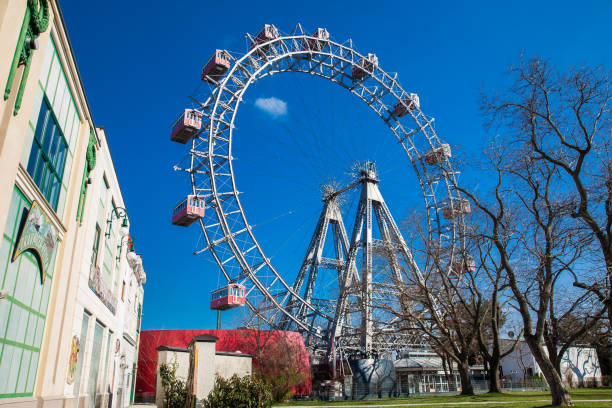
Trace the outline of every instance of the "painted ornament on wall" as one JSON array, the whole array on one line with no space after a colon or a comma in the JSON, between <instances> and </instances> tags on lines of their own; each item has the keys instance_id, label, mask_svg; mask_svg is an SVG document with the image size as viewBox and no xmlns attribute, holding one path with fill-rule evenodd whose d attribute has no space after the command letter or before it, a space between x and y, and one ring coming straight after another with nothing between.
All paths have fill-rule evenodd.
<instances>
[{"instance_id":1,"label":"painted ornament on wall","mask_svg":"<svg viewBox=\"0 0 612 408\"><path fill-rule=\"evenodd\" d=\"M78 362L78 355L80 343L78 336L73 336L69 361L67 379L67 384L73 384L75 380L77 364Z\"/></svg>"},{"instance_id":2,"label":"painted ornament on wall","mask_svg":"<svg viewBox=\"0 0 612 408\"><path fill-rule=\"evenodd\" d=\"M14 262L19 255L26 251L31 252L37 260L41 278L41 283L43 283L58 242L58 231L51 221L43 211L37 202L33 201L18 239L12 259Z\"/></svg>"}]
</instances>

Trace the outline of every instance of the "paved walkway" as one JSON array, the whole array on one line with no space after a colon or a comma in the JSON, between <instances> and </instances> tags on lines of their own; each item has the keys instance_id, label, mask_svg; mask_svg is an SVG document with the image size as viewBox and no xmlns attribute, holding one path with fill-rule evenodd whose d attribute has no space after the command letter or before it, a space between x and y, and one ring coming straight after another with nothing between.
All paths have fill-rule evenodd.
<instances>
[{"instance_id":1,"label":"paved walkway","mask_svg":"<svg viewBox=\"0 0 612 408\"><path fill-rule=\"evenodd\" d=\"M502 401L473 401L451 402L427 402L419 403L375 404L368 404L360 405L356 404L350 405L307 405L309 406L300 405L299 408L328 408L332 407L337 408L353 408L362 406L372 408L406 407L417 406L450 406L473 405L481 405L485 406L491 404L516 404L532 402L538 402L550 403L552 399L547 399L529 400L518 400L510 401L506 400ZM612 399L592 399L588 400L580 399L572 399L573 402L612 402Z\"/></svg>"}]
</instances>

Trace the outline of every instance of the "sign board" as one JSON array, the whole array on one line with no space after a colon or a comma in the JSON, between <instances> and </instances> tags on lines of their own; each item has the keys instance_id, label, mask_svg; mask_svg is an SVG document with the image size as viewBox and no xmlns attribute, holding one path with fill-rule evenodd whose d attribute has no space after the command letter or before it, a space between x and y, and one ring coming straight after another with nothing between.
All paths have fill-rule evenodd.
<instances>
[{"instance_id":1,"label":"sign board","mask_svg":"<svg viewBox=\"0 0 612 408\"><path fill-rule=\"evenodd\" d=\"M19 255L26 251L31 252L37 260L41 277L41 283L43 283L56 247L58 240L58 231L46 214L42 210L35 200L31 206L18 238L12 259L13 263Z\"/></svg>"}]
</instances>

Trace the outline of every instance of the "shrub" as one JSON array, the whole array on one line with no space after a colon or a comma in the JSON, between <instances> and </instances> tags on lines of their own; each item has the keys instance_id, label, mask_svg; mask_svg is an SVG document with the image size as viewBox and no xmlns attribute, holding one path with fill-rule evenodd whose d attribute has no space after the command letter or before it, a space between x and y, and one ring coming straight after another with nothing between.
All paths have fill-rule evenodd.
<instances>
[{"instance_id":1,"label":"shrub","mask_svg":"<svg viewBox=\"0 0 612 408\"><path fill-rule=\"evenodd\" d=\"M267 408L271 407L272 401L272 395L269 386L259 379L250 376L242 377L235 375L228 379L224 379L217 376L214 387L208 397L204 402L206 408Z\"/></svg>"},{"instance_id":2,"label":"shrub","mask_svg":"<svg viewBox=\"0 0 612 408\"><path fill-rule=\"evenodd\" d=\"M186 383L180 379L176 377L177 362L172 363L174 364L162 364L160 367L160 376L165 398L164 403L164 407L169 408L184 408L187 394Z\"/></svg>"}]
</instances>

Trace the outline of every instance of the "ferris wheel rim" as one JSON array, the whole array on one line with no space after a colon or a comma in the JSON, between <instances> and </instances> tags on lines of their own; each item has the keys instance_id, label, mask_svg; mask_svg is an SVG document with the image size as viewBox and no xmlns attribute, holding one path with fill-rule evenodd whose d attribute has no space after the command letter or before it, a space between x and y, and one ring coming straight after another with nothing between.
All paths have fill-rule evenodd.
<instances>
[{"instance_id":1,"label":"ferris wheel rim","mask_svg":"<svg viewBox=\"0 0 612 408\"><path fill-rule=\"evenodd\" d=\"M264 77L279 72L306 72L298 69L291 69L263 72L278 61L306 54L311 55L321 55L342 61L338 72L339 76L346 75L346 70L357 66L358 61L365 57L353 49L352 43L348 46L329 40L323 40L302 33L298 35L280 36L274 40L256 45L239 59L235 60L233 65L224 78L217 85L210 98L203 105L210 108L208 132L208 166L211 170L208 175L211 188L211 202L215 210L215 214L221 225L230 249L240 264L246 266L247 277L264 296L269 300L282 312L305 330L312 331L312 327L302 325L291 316L279 302L267 291L267 287L261 282L242 253L243 252L234 240L234 234L227 221L227 216L223 210L223 206L218 194L215 172L214 153L215 140L220 122L215 115L219 114L223 117L227 111L227 106L220 114L218 110L221 103L221 98L228 82L233 81L237 72L248 67L254 68L251 64L254 60L263 60L261 65L248 75L248 81L240 90L231 114L228 130L228 155L227 160L231 176L231 189L233 193L233 199L239 210L239 214L246 228L246 232L255 245L263 260L262 264L270 269L289 293L313 311L317 312L316 308L301 298L277 271L263 249L256 237L248 220L237 189L231 153L234 126L233 125L243 96L251 84ZM350 91L379 114L387 126L400 142L413 166L424 196L426 184L431 190L431 184L423 181L423 177L427 175L427 169L422 162L422 158L418 156L418 151L399 119L391 115L391 110L386 105L379 101L387 110L377 110L372 107L374 100L369 102L355 93L354 89L358 86L364 87L363 83L372 78L376 79L379 84L387 90L387 94L394 96L395 100L405 104L403 100L408 94L399 84L396 79L384 71L377 65L364 80L359 81ZM431 148L439 147L442 143L431 123L418 107L416 116L411 110L407 110L418 127L417 133L423 133ZM209 237L207 227L203 219L199 221L209 249L227 280L232 279L216 251L214 240ZM313 50L303 51L296 47L292 50L284 44L284 40L300 44L305 40L314 40L324 44L319 50ZM448 176L454 177L450 160L445 158L448 169L444 177L449 199L451 196ZM439 204L434 193L434 199L433 203L438 227L437 235L440 236ZM457 224L455 219L451 223L453 227L453 237L459 224L460 233L465 230L465 224L462 216ZM307 73L319 76L346 87L335 79L313 70ZM256 56L263 50L274 49L275 56L271 59L264 53L262 58ZM197 194L196 174L191 172L192 190ZM432 220L428 217L428 240L433 236ZM285 45L285 52L278 54L274 44L279 43ZM332 54L333 47L347 51L344 55ZM422 125L417 119L418 115L426 120ZM408 151L404 142L410 142L412 148ZM375 76L374 72L382 73L382 80ZM192 144L193 151L197 147L195 137ZM382 112L390 113L387 119L383 117ZM414 159L410 153L413 149L417 154ZM394 91L395 87L401 91L398 96ZM403 134L403 138L397 133L398 128ZM392 120L396 125L395 130L391 125ZM319 61L318 66L322 66L323 61ZM392 85L384 84L384 79ZM424 132L428 127L430 134ZM350 60L346 58L347 54L351 56ZM300 66L299 61L293 66ZM421 168L417 167L420 162Z\"/></svg>"}]
</instances>

